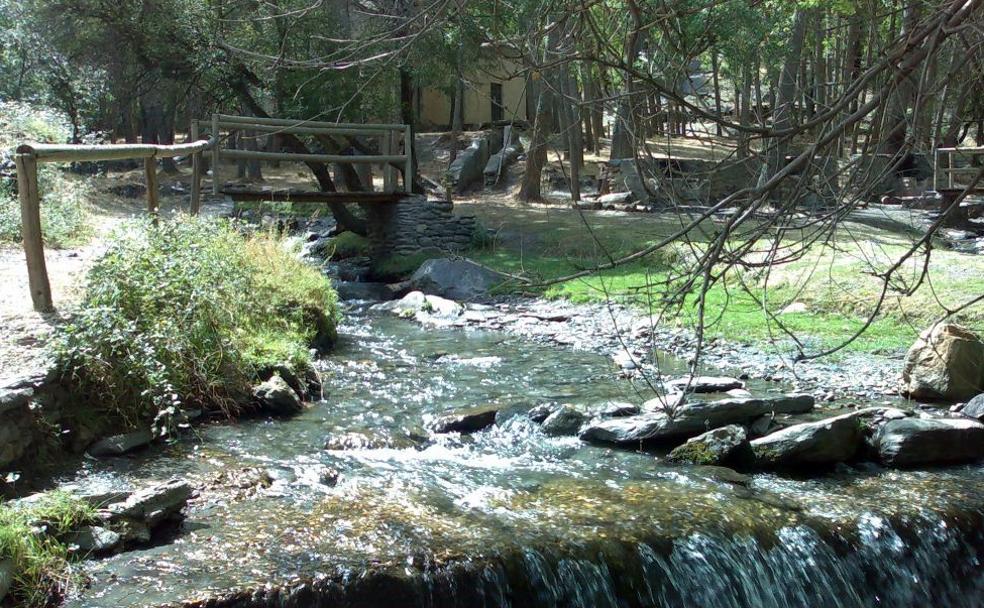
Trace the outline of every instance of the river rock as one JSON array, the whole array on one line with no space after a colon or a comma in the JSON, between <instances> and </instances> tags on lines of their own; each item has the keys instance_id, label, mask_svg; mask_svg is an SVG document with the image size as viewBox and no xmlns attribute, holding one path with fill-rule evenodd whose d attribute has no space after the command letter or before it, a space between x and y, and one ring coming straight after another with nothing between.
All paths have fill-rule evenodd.
<instances>
[{"instance_id":1,"label":"river rock","mask_svg":"<svg viewBox=\"0 0 984 608\"><path fill-rule=\"evenodd\" d=\"M276 416L288 416L300 413L303 409L303 404L299 396L280 375L275 375L266 381L253 388L253 399L263 412Z\"/></svg>"},{"instance_id":2,"label":"river rock","mask_svg":"<svg viewBox=\"0 0 984 608\"><path fill-rule=\"evenodd\" d=\"M641 413L641 408L637 405L630 403L613 401L605 404L593 412L597 415L604 418L612 418L630 416Z\"/></svg>"},{"instance_id":3,"label":"river rock","mask_svg":"<svg viewBox=\"0 0 984 608\"><path fill-rule=\"evenodd\" d=\"M100 555L110 553L119 548L122 543L122 539L121 535L107 528L99 526L84 526L69 536L67 540L69 544L77 546L79 552L85 555L91 554L96 555Z\"/></svg>"},{"instance_id":4,"label":"river rock","mask_svg":"<svg viewBox=\"0 0 984 608\"><path fill-rule=\"evenodd\" d=\"M539 424L546 420L552 413L558 409L558 406L554 404L540 404L532 408L527 412L527 416L534 422Z\"/></svg>"},{"instance_id":5,"label":"river rock","mask_svg":"<svg viewBox=\"0 0 984 608\"><path fill-rule=\"evenodd\" d=\"M324 449L333 451L356 450L395 449L405 449L414 447L425 441L425 438L417 435L394 435L386 432L366 431L347 431L328 435L325 440Z\"/></svg>"},{"instance_id":6,"label":"river rock","mask_svg":"<svg viewBox=\"0 0 984 608\"><path fill-rule=\"evenodd\" d=\"M191 495L191 486L184 480L172 480L162 484L136 491L128 497L125 501L108 505L104 510L110 521L126 520L140 522L151 528L168 518L179 513L183 509Z\"/></svg>"},{"instance_id":7,"label":"river rock","mask_svg":"<svg viewBox=\"0 0 984 608\"><path fill-rule=\"evenodd\" d=\"M984 342L970 330L956 324L940 324L923 332L906 354L902 375L902 392L915 399L954 401L964 401L984 391Z\"/></svg>"},{"instance_id":8,"label":"river rock","mask_svg":"<svg viewBox=\"0 0 984 608\"><path fill-rule=\"evenodd\" d=\"M982 393L968 401L960 411L961 414L965 416L976 420L980 422L984 422L984 393Z\"/></svg>"},{"instance_id":9,"label":"river rock","mask_svg":"<svg viewBox=\"0 0 984 608\"><path fill-rule=\"evenodd\" d=\"M490 290L506 281L506 276L483 267L469 260L437 258L425 261L414 273L409 280L411 288L425 293L461 301L468 301L486 296Z\"/></svg>"},{"instance_id":10,"label":"river rock","mask_svg":"<svg viewBox=\"0 0 984 608\"><path fill-rule=\"evenodd\" d=\"M146 446L153 442L154 438L152 433L149 429L145 429L112 436L100 440L89 447L87 451L90 456L101 457L122 455Z\"/></svg>"},{"instance_id":11,"label":"river rock","mask_svg":"<svg viewBox=\"0 0 984 608\"><path fill-rule=\"evenodd\" d=\"M861 445L863 438L861 426L857 414L854 412L818 421L793 425L750 442L758 465L766 468L795 467L807 465L829 465L847 461L853 458Z\"/></svg>"},{"instance_id":12,"label":"river rock","mask_svg":"<svg viewBox=\"0 0 984 608\"><path fill-rule=\"evenodd\" d=\"M420 291L411 291L401 299L374 305L370 308L373 310L387 312L403 318L412 318L416 313L424 310L427 305L427 300L425 294Z\"/></svg>"},{"instance_id":13,"label":"river rock","mask_svg":"<svg viewBox=\"0 0 984 608\"><path fill-rule=\"evenodd\" d=\"M876 433L874 439L879 459L884 464L894 466L910 466L966 462L984 458L984 424L965 418L942 419L938 418L907 418L887 421Z\"/></svg>"},{"instance_id":14,"label":"river rock","mask_svg":"<svg viewBox=\"0 0 984 608\"><path fill-rule=\"evenodd\" d=\"M449 433L453 432L464 433L471 433L484 429L493 425L499 408L489 406L456 411L442 416L431 423L430 428L436 433Z\"/></svg>"},{"instance_id":15,"label":"river rock","mask_svg":"<svg viewBox=\"0 0 984 608\"><path fill-rule=\"evenodd\" d=\"M688 391L694 393L707 393L726 392L735 389L740 389L744 387L744 383L736 378L708 376L698 376L694 377L686 377L670 381L665 385L673 392L683 391L689 383Z\"/></svg>"},{"instance_id":16,"label":"river rock","mask_svg":"<svg viewBox=\"0 0 984 608\"><path fill-rule=\"evenodd\" d=\"M541 425L541 429L545 434L553 436L576 435L588 417L585 414L574 407L570 405L563 405L548 416Z\"/></svg>"},{"instance_id":17,"label":"river rock","mask_svg":"<svg viewBox=\"0 0 984 608\"><path fill-rule=\"evenodd\" d=\"M431 295L425 295L426 304L423 311L426 312L431 316L441 319L454 319L460 316L464 312L464 307L459 303L439 296Z\"/></svg>"},{"instance_id":18,"label":"river rock","mask_svg":"<svg viewBox=\"0 0 984 608\"><path fill-rule=\"evenodd\" d=\"M681 464L704 465L727 465L733 463L745 465L750 461L751 451L746 431L741 425L730 425L715 429L689 439L683 444L672 450L667 457L667 461Z\"/></svg>"},{"instance_id":19,"label":"river rock","mask_svg":"<svg viewBox=\"0 0 984 608\"><path fill-rule=\"evenodd\" d=\"M766 413L805 413L813 410L814 400L811 395L794 395L773 398L733 399L690 403L676 408L672 415L660 410L663 404L657 399L648 401L643 407L644 413L638 415L592 422L579 434L583 441L622 444L646 441L663 441L678 440L695 436L708 430L732 424L746 424Z\"/></svg>"}]
</instances>

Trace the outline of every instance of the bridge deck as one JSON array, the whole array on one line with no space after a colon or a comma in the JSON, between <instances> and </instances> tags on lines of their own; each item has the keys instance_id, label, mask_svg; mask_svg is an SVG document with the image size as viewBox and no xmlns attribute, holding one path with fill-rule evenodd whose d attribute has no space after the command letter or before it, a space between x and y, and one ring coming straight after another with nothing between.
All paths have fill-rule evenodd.
<instances>
[{"instance_id":1,"label":"bridge deck","mask_svg":"<svg viewBox=\"0 0 984 608\"><path fill-rule=\"evenodd\" d=\"M223 189L220 193L229 197L236 202L251 202L255 201L268 202L308 202L329 203L333 202L348 203L396 203L408 195L404 192L335 192L313 191L292 191L288 190L270 191Z\"/></svg>"}]
</instances>

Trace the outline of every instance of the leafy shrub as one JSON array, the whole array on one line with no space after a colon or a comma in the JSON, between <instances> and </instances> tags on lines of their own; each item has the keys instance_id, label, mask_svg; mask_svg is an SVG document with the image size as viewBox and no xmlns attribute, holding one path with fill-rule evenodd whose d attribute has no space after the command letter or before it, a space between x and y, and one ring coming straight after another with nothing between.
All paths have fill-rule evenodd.
<instances>
[{"instance_id":1,"label":"leafy shrub","mask_svg":"<svg viewBox=\"0 0 984 608\"><path fill-rule=\"evenodd\" d=\"M46 245L57 248L71 246L85 241L91 236L90 209L87 202L93 193L91 187L80 178L66 174L63 164L40 164L38 180L41 193L41 216ZM15 146L28 141L37 142L63 142L67 140L71 131L68 121L53 110L35 107L22 103L0 102L0 147L5 155ZM12 170L10 179L0 180L0 242L18 242L21 237L20 205L15 192L15 181ZM13 165L13 158L3 158L1 164Z\"/></svg>"},{"instance_id":2,"label":"leafy shrub","mask_svg":"<svg viewBox=\"0 0 984 608\"><path fill-rule=\"evenodd\" d=\"M114 422L132 426L177 406L198 407L234 415L259 371L284 362L296 368L310 364L309 346L319 339L322 343L333 339L337 299L327 280L318 271L299 262L277 237L263 233L245 237L229 223L181 217L155 226L148 221L131 223L115 236L109 249L90 269L85 297L76 318L60 330L54 346L57 358L91 402Z\"/></svg>"},{"instance_id":3,"label":"leafy shrub","mask_svg":"<svg viewBox=\"0 0 984 608\"><path fill-rule=\"evenodd\" d=\"M29 504L0 504L0 562L9 561L13 578L10 593L16 605L37 606L55 604L72 580L67 567L68 549L64 541L68 534L83 525L95 522L95 512L91 505L66 493L56 491L45 494Z\"/></svg>"}]
</instances>

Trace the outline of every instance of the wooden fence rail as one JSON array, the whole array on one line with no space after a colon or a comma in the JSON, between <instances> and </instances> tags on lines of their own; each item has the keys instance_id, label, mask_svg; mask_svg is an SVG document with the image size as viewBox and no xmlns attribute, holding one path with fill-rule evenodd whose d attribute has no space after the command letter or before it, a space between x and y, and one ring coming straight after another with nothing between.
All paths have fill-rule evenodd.
<instances>
[{"instance_id":1,"label":"wooden fence rail","mask_svg":"<svg viewBox=\"0 0 984 608\"><path fill-rule=\"evenodd\" d=\"M190 212L196 215L201 209L202 154L208 152L212 155L212 181L215 194L219 193L219 166L222 158L278 161L371 164L383 165L385 197L378 193L351 193L353 202L390 201L394 198L396 179L395 165L403 164L405 189L409 192L413 183L411 133L410 126L401 124L355 124L237 116L213 114L210 121L191 121L191 143L171 145L136 144L104 145L22 144L15 149L15 158L22 223L22 237L34 310L47 313L54 309L44 256L37 164L49 162L86 162L143 159L147 186L147 211L156 218L159 208L156 159L192 156L192 178ZM240 130L267 133L285 133L311 135L342 135L380 138L380 155L305 154L221 149L221 129L228 131ZM397 154L397 134L402 134L405 152ZM210 136L202 140L200 133L203 125L210 125Z\"/></svg>"},{"instance_id":2,"label":"wooden fence rail","mask_svg":"<svg viewBox=\"0 0 984 608\"><path fill-rule=\"evenodd\" d=\"M155 216L159 211L156 159L192 155L194 159L214 145L211 140L201 140L185 144L173 145L134 144L116 145L86 145L22 144L16 148L14 158L17 171L18 191L22 223L22 241L27 265L30 291L34 309L40 312L49 312L54 309L44 256L43 239L40 216L40 193L38 187L38 164L49 162L88 162L133 159L143 159L147 185L147 198L148 212ZM194 204L192 212L198 212Z\"/></svg>"}]
</instances>

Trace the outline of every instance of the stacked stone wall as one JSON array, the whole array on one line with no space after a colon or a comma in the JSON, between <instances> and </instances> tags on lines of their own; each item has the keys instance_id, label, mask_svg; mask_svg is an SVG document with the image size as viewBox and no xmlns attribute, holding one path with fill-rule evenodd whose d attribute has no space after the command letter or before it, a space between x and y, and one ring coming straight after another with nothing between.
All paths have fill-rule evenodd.
<instances>
[{"instance_id":1,"label":"stacked stone wall","mask_svg":"<svg viewBox=\"0 0 984 608\"><path fill-rule=\"evenodd\" d=\"M372 257L379 259L394 255L411 255L422 251L435 249L450 252L456 252L468 248L473 242L477 225L473 216L458 216L453 213L453 204L447 201L435 201L415 196L406 198L397 203L373 205L370 210L368 235L370 240Z\"/></svg>"}]
</instances>

